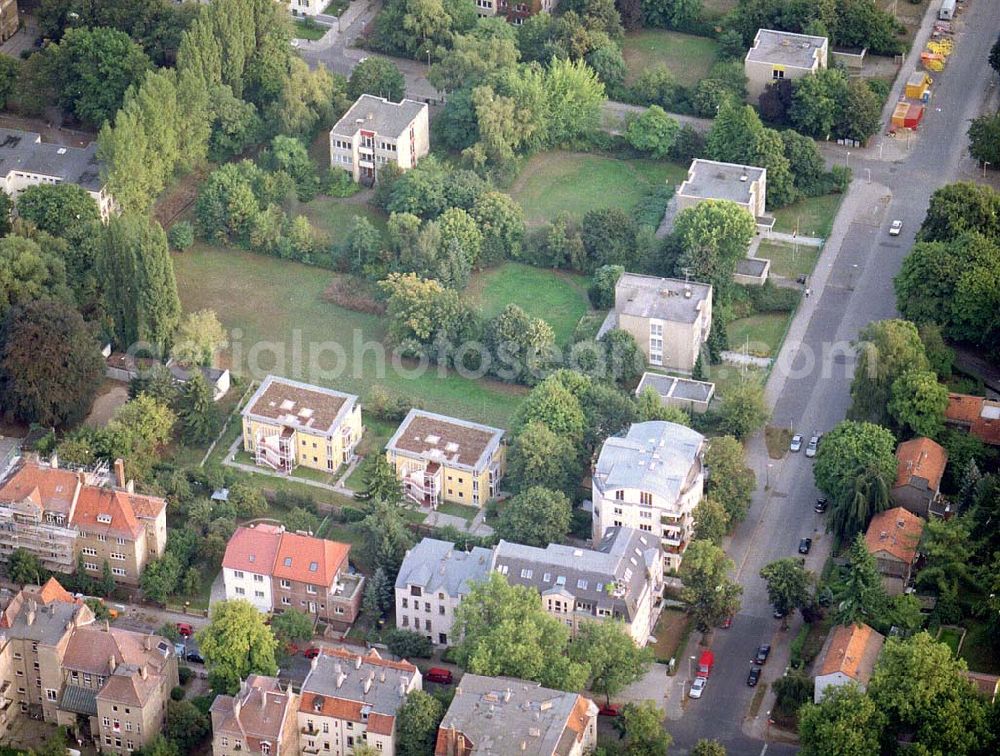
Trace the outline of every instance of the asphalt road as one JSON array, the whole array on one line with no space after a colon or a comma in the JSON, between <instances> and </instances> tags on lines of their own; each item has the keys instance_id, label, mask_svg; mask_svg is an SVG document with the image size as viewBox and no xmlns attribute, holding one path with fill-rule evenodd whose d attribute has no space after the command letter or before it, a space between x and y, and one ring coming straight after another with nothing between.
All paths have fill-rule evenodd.
<instances>
[{"instance_id":1,"label":"asphalt road","mask_svg":"<svg viewBox=\"0 0 1000 756\"><path fill-rule=\"evenodd\" d=\"M899 162L879 161L877 146L848 155L846 149L838 152L854 169L856 179L830 238L843 237L838 249L828 249L819 263L828 266L822 291L814 289L812 309L800 343L785 343L795 373L776 378L780 388L774 396L773 424L792 428L806 436L831 429L846 416L854 360L841 350L868 322L897 316L892 280L911 246L934 189L957 180L976 180L982 176L967 152L967 123L996 98L997 78L985 61L1000 28L1000 16L991 0L972 0L968 5L947 70L935 75L934 95L924 121L908 152ZM701 737L720 738L731 754L791 753L792 746L765 742L745 736L744 719L754 693L745 682L756 645L770 641L776 647L761 679L770 682L781 675L794 631L780 631L780 621L773 619L759 568L776 559L796 554L800 537L811 536L815 541L806 566L819 571L829 554L830 540L812 506L819 493L813 484L812 462L799 452L769 466L760 438L751 444L751 464L755 466L761 486L749 516L734 535L729 551L737 566L737 576L744 589L743 606L731 629L714 632L715 668L702 700L688 702L684 718L667 724L681 753ZM887 226L892 219L904 221L900 237L888 237ZM758 722L764 722L771 696L765 697ZM808 370L808 354L818 357Z\"/></svg>"}]
</instances>

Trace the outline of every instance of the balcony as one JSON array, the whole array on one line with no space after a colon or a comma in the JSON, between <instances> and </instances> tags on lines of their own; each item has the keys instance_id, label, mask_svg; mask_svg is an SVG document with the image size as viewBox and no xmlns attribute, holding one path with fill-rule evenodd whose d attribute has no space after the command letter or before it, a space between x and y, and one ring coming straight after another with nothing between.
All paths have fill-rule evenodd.
<instances>
[{"instance_id":1,"label":"balcony","mask_svg":"<svg viewBox=\"0 0 1000 756\"><path fill-rule=\"evenodd\" d=\"M303 735L313 737L318 735L319 731L313 726L307 725L300 728L300 733Z\"/></svg>"},{"instance_id":2,"label":"balcony","mask_svg":"<svg viewBox=\"0 0 1000 756\"><path fill-rule=\"evenodd\" d=\"M439 501L442 475L441 468L437 462L428 463L427 468L414 470L403 475L404 492L406 496L422 506L436 506Z\"/></svg>"},{"instance_id":3,"label":"balcony","mask_svg":"<svg viewBox=\"0 0 1000 756\"><path fill-rule=\"evenodd\" d=\"M302 749L302 752L306 754L318 754L320 750L318 745L314 745L310 746L307 746Z\"/></svg>"}]
</instances>

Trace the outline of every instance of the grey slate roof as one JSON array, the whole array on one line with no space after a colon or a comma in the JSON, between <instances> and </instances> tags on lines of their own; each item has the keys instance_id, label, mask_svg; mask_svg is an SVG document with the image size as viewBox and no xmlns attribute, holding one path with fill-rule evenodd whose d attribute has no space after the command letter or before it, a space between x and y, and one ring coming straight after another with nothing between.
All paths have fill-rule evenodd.
<instances>
[{"instance_id":1,"label":"grey slate roof","mask_svg":"<svg viewBox=\"0 0 1000 756\"><path fill-rule=\"evenodd\" d=\"M308 702L320 712L327 699L356 702L369 709L365 712L394 716L406 695L400 691L401 685L406 688L418 670L407 662L398 663L371 656L345 652L341 649L330 653L322 653L313 660L310 670L301 688L303 707ZM370 679L369 689L365 692L365 683ZM317 695L324 698L319 701L315 700ZM307 694L314 694L308 699Z\"/></svg>"},{"instance_id":2,"label":"grey slate roof","mask_svg":"<svg viewBox=\"0 0 1000 756\"><path fill-rule=\"evenodd\" d=\"M41 142L41 136L37 133L11 129L0 128L0 174L5 175L12 171L21 171L45 175L60 179L65 182L77 184L91 191L98 191L102 185L99 174L99 165L96 155L96 142L81 148Z\"/></svg>"},{"instance_id":3,"label":"grey slate roof","mask_svg":"<svg viewBox=\"0 0 1000 756\"><path fill-rule=\"evenodd\" d=\"M363 93L346 113L334 126L331 133L351 138L360 129L369 130L381 135L397 139L403 135L413 120L428 106L424 103L406 99L397 104L386 99Z\"/></svg>"},{"instance_id":4,"label":"grey slate roof","mask_svg":"<svg viewBox=\"0 0 1000 756\"><path fill-rule=\"evenodd\" d=\"M617 436L608 438L602 448L592 477L599 490L637 489L654 493L672 504L701 467L700 452L705 440L703 435L689 428L668 421L653 421L632 424L624 437Z\"/></svg>"},{"instance_id":5,"label":"grey slate roof","mask_svg":"<svg viewBox=\"0 0 1000 756\"><path fill-rule=\"evenodd\" d=\"M484 579L491 569L492 553L490 549L475 546L470 553L457 549L453 543L431 538L424 538L406 553L395 583L396 589L404 589L411 585L421 586L428 593L444 592L451 598L467 595L473 584Z\"/></svg>"},{"instance_id":6,"label":"grey slate roof","mask_svg":"<svg viewBox=\"0 0 1000 756\"><path fill-rule=\"evenodd\" d=\"M765 168L701 159L694 159L689 169L689 178L684 181L678 191L679 195L708 199L723 200L745 204L750 201L750 184L766 174Z\"/></svg>"},{"instance_id":7,"label":"grey slate roof","mask_svg":"<svg viewBox=\"0 0 1000 756\"><path fill-rule=\"evenodd\" d=\"M815 57L815 52L827 44L828 38L767 29L758 29L754 46L748 51L747 60L802 68L811 68Z\"/></svg>"},{"instance_id":8,"label":"grey slate roof","mask_svg":"<svg viewBox=\"0 0 1000 756\"><path fill-rule=\"evenodd\" d=\"M494 569L502 572L511 584L528 585L538 590L542 595L565 594L579 601L592 602L595 608L607 609L615 616L630 622L635 615L637 600L645 587L647 574L659 558L658 539L651 534L627 527L609 528L595 550L581 549L559 544L550 544L544 549L500 540L494 552Z\"/></svg>"},{"instance_id":9,"label":"grey slate roof","mask_svg":"<svg viewBox=\"0 0 1000 756\"><path fill-rule=\"evenodd\" d=\"M54 645L65 635L71 631L67 626L72 623L75 616L83 607L74 603L53 602L42 604L29 599L13 620L10 627L2 631L9 637L39 642L45 645ZM81 621L86 621L88 610L84 609L81 616Z\"/></svg>"},{"instance_id":10,"label":"grey slate roof","mask_svg":"<svg viewBox=\"0 0 1000 756\"><path fill-rule=\"evenodd\" d=\"M465 674L458 686L454 698L441 723L443 729L455 728L472 741L474 754L485 756L510 756L568 754L576 735L569 727L574 710L581 697L577 694L543 688L537 683L511 678Z\"/></svg>"},{"instance_id":11,"label":"grey slate roof","mask_svg":"<svg viewBox=\"0 0 1000 756\"><path fill-rule=\"evenodd\" d=\"M712 285L697 282L628 273L624 273L616 284L615 293L615 311L620 314L644 318L653 318L676 323L696 323L704 301L712 299ZM690 290L690 296L686 295Z\"/></svg>"}]
</instances>

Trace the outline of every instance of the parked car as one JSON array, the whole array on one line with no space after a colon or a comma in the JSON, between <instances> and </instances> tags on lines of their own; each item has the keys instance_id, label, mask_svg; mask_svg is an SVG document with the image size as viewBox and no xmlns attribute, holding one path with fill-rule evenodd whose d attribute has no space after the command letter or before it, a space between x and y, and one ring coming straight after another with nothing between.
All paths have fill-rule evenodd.
<instances>
[{"instance_id":1,"label":"parked car","mask_svg":"<svg viewBox=\"0 0 1000 756\"><path fill-rule=\"evenodd\" d=\"M612 717L619 717L622 713L622 707L620 704L608 703L600 707L598 713L599 716Z\"/></svg>"},{"instance_id":2,"label":"parked car","mask_svg":"<svg viewBox=\"0 0 1000 756\"><path fill-rule=\"evenodd\" d=\"M451 684L453 681L453 676L451 671L447 669L431 667L424 676L424 679L428 681L440 684Z\"/></svg>"},{"instance_id":3,"label":"parked car","mask_svg":"<svg viewBox=\"0 0 1000 756\"><path fill-rule=\"evenodd\" d=\"M199 652L194 650L189 652L185 655L185 659L189 662L203 664L205 660Z\"/></svg>"},{"instance_id":4,"label":"parked car","mask_svg":"<svg viewBox=\"0 0 1000 756\"><path fill-rule=\"evenodd\" d=\"M193 626L187 623L179 622L175 624L178 632L181 636L186 638L191 636L194 634L194 630Z\"/></svg>"},{"instance_id":5,"label":"parked car","mask_svg":"<svg viewBox=\"0 0 1000 756\"><path fill-rule=\"evenodd\" d=\"M319 656L322 650L318 647L309 647L303 651L303 656L308 659L313 659Z\"/></svg>"},{"instance_id":6,"label":"parked car","mask_svg":"<svg viewBox=\"0 0 1000 756\"><path fill-rule=\"evenodd\" d=\"M806 448L805 456L809 458L815 457L818 448L820 437L817 435L813 435L810 439Z\"/></svg>"},{"instance_id":7,"label":"parked car","mask_svg":"<svg viewBox=\"0 0 1000 756\"><path fill-rule=\"evenodd\" d=\"M697 677L692 684L689 694L690 698L696 699L700 698L707 684L707 678L703 677Z\"/></svg>"},{"instance_id":8,"label":"parked car","mask_svg":"<svg viewBox=\"0 0 1000 756\"><path fill-rule=\"evenodd\" d=\"M784 611L774 606L774 608L772 616L776 619L782 619L785 615Z\"/></svg>"},{"instance_id":9,"label":"parked car","mask_svg":"<svg viewBox=\"0 0 1000 756\"><path fill-rule=\"evenodd\" d=\"M817 513L825 513L828 505L828 498L818 498L814 506L814 511Z\"/></svg>"},{"instance_id":10,"label":"parked car","mask_svg":"<svg viewBox=\"0 0 1000 756\"><path fill-rule=\"evenodd\" d=\"M792 438L790 444L790 451L794 453L794 452L798 452L801 450L803 442L803 436L800 434L795 434Z\"/></svg>"},{"instance_id":11,"label":"parked car","mask_svg":"<svg viewBox=\"0 0 1000 756\"><path fill-rule=\"evenodd\" d=\"M761 668L757 666L752 666L747 679L747 685L750 687L755 687L758 683L760 676L761 672Z\"/></svg>"},{"instance_id":12,"label":"parked car","mask_svg":"<svg viewBox=\"0 0 1000 756\"><path fill-rule=\"evenodd\" d=\"M803 555L808 554L811 548L812 538L806 537L801 539L798 548L798 552Z\"/></svg>"},{"instance_id":13,"label":"parked car","mask_svg":"<svg viewBox=\"0 0 1000 756\"><path fill-rule=\"evenodd\" d=\"M900 235L902 226L902 221L898 219L893 220L889 228L889 236L896 236Z\"/></svg>"},{"instance_id":14,"label":"parked car","mask_svg":"<svg viewBox=\"0 0 1000 756\"><path fill-rule=\"evenodd\" d=\"M762 665L767 661L771 648L770 644L763 644L758 647L753 664Z\"/></svg>"}]
</instances>

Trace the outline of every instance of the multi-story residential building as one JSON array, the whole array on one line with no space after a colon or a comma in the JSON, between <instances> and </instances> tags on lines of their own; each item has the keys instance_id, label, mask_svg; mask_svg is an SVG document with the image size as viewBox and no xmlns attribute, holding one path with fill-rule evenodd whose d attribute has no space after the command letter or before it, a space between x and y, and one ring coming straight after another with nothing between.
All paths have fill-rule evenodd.
<instances>
[{"instance_id":1,"label":"multi-story residential building","mask_svg":"<svg viewBox=\"0 0 1000 756\"><path fill-rule=\"evenodd\" d=\"M744 69L747 79L747 90L750 101L755 103L768 85L775 81L800 79L827 67L828 41L825 37L765 29L759 29L753 43L745 58Z\"/></svg>"},{"instance_id":2,"label":"multi-story residential building","mask_svg":"<svg viewBox=\"0 0 1000 756\"><path fill-rule=\"evenodd\" d=\"M926 518L933 514L944 516L947 506L940 497L940 486L947 463L948 454L946 449L934 441L925 437L919 437L900 443L896 450L897 466L897 477L889 496L895 505L903 507L913 514Z\"/></svg>"},{"instance_id":3,"label":"multi-story residential building","mask_svg":"<svg viewBox=\"0 0 1000 756\"><path fill-rule=\"evenodd\" d=\"M23 462L0 485L0 558L7 560L15 548L23 548L37 555L46 569L64 573L73 572L80 554L88 572L96 577L102 573L104 562L108 562L116 582L137 586L141 571L147 562L163 555L166 543L166 502L162 498L135 494L131 482L126 482L123 463L118 459L114 466L114 479L100 471L83 472L60 469L56 463Z\"/></svg>"},{"instance_id":4,"label":"multi-story residential building","mask_svg":"<svg viewBox=\"0 0 1000 756\"><path fill-rule=\"evenodd\" d=\"M550 543L545 549L500 540L494 551L492 568L504 576L509 583L530 586L539 591L545 610L568 626L575 636L582 622L611 619L623 621L636 645L645 646L650 636L660 612L663 581L663 569L658 536L626 527L611 527L594 550Z\"/></svg>"},{"instance_id":5,"label":"multi-story residential building","mask_svg":"<svg viewBox=\"0 0 1000 756\"><path fill-rule=\"evenodd\" d=\"M543 12L552 14L558 4L558 0L528 0L524 2L517 2L513 0L476 0L476 9L479 16L483 17L498 16L504 18L510 23L517 25L523 24L526 19Z\"/></svg>"},{"instance_id":6,"label":"multi-story residential building","mask_svg":"<svg viewBox=\"0 0 1000 756\"><path fill-rule=\"evenodd\" d=\"M247 599L261 611L279 612L292 608L308 613L316 619L330 623L337 629L346 630L356 619L363 596L364 577L350 570L349 559L350 545L286 531L280 526L259 524L254 526L237 528L230 540L223 561L223 576L227 599Z\"/></svg>"},{"instance_id":7,"label":"multi-story residential building","mask_svg":"<svg viewBox=\"0 0 1000 756\"><path fill-rule=\"evenodd\" d=\"M268 375L242 411L244 449L254 455L256 464L268 467L282 473L290 473L298 465L324 471L334 471L354 458L354 450L363 433L360 405L356 396L275 376Z\"/></svg>"},{"instance_id":8,"label":"multi-story residential building","mask_svg":"<svg viewBox=\"0 0 1000 756\"><path fill-rule=\"evenodd\" d=\"M479 507L497 495L499 483L505 470L504 430L415 409L411 409L386 446L387 459L392 463L403 483L405 495L420 505L435 508L443 500Z\"/></svg>"},{"instance_id":9,"label":"multi-story residential building","mask_svg":"<svg viewBox=\"0 0 1000 756\"><path fill-rule=\"evenodd\" d=\"M0 615L0 696L5 701L5 716L26 714L76 730L77 738L89 730L78 725L81 717L88 720L90 734L100 752L122 754L145 747L164 727L170 691L178 684L177 660L172 643L159 636L108 627L107 623L95 624L93 612L52 579L42 588L27 587L13 598Z\"/></svg>"},{"instance_id":10,"label":"multi-story residential building","mask_svg":"<svg viewBox=\"0 0 1000 756\"><path fill-rule=\"evenodd\" d=\"M603 445L592 475L593 539L596 544L611 527L626 527L653 534L662 546L663 568L665 572L679 569L683 554L694 535L693 511L702 498L704 487L703 459L706 441L704 435L678 424L662 420L632 424L625 435L608 438Z\"/></svg>"},{"instance_id":11,"label":"multi-story residential building","mask_svg":"<svg viewBox=\"0 0 1000 756\"><path fill-rule=\"evenodd\" d=\"M471 756L475 754L530 754L534 756L581 756L592 751L596 744L598 707L593 701L578 694L543 688L537 683L517 679L466 674L456 688L454 697L438 729L434 756Z\"/></svg>"},{"instance_id":12,"label":"multi-story residential building","mask_svg":"<svg viewBox=\"0 0 1000 756\"><path fill-rule=\"evenodd\" d=\"M687 177L676 192L678 210L688 209L708 200L720 200L732 202L747 210L754 218L760 230L767 230L773 226L774 218L766 214L766 199L767 173L765 168L695 158L690 165Z\"/></svg>"},{"instance_id":13,"label":"multi-story residential building","mask_svg":"<svg viewBox=\"0 0 1000 756\"><path fill-rule=\"evenodd\" d=\"M367 744L386 756L394 756L396 743L396 713L408 694L422 688L422 678L418 669L408 661L392 661L382 658L374 648L362 655L342 649L325 650L311 662L311 668L302 686L298 713L299 751L307 756L347 756L358 745Z\"/></svg>"},{"instance_id":14,"label":"multi-story residential building","mask_svg":"<svg viewBox=\"0 0 1000 756\"><path fill-rule=\"evenodd\" d=\"M474 584L486 578L491 568L493 555L490 549L475 547L468 552L456 548L453 543L425 537L406 553L395 583L395 613L397 628L419 632L436 644L444 646L458 642L452 631L455 609L469 592Z\"/></svg>"},{"instance_id":15,"label":"multi-story residential building","mask_svg":"<svg viewBox=\"0 0 1000 756\"><path fill-rule=\"evenodd\" d=\"M15 199L20 192L32 185L70 183L80 185L96 201L101 219L107 220L117 207L113 198L106 190L100 178L100 165L96 155L97 147L96 142L82 148L42 142L41 134L13 129L0 128L0 188Z\"/></svg>"},{"instance_id":16,"label":"multi-story residential building","mask_svg":"<svg viewBox=\"0 0 1000 756\"><path fill-rule=\"evenodd\" d=\"M16 33L20 25L19 12L17 0L0 0L0 42L6 41Z\"/></svg>"},{"instance_id":17,"label":"multi-story residential building","mask_svg":"<svg viewBox=\"0 0 1000 756\"><path fill-rule=\"evenodd\" d=\"M599 330L598 339L612 329L620 329L632 334L650 364L676 371L689 373L693 370L701 351L702 345L707 341L712 322L712 286L708 284L629 273L624 273L615 285L615 304Z\"/></svg>"},{"instance_id":18,"label":"multi-story residential building","mask_svg":"<svg viewBox=\"0 0 1000 756\"><path fill-rule=\"evenodd\" d=\"M395 104L385 98L363 93L343 117L336 123L330 133L330 151L331 167L343 169L351 174L353 180L370 186L376 182L383 167L392 164L405 171L415 166L419 160L429 153L429 112L427 104L407 99Z\"/></svg>"},{"instance_id":19,"label":"multi-story residential building","mask_svg":"<svg viewBox=\"0 0 1000 756\"><path fill-rule=\"evenodd\" d=\"M211 712L213 740L212 745L213 756L241 756L247 753L262 756L295 756L299 753L297 723L299 697L289 687L283 688L277 678L251 674L241 685L236 696L218 695L212 703Z\"/></svg>"},{"instance_id":20,"label":"multi-story residential building","mask_svg":"<svg viewBox=\"0 0 1000 756\"><path fill-rule=\"evenodd\" d=\"M323 13L324 9L330 4L330 0L286 0L290 11L293 16L314 16Z\"/></svg>"}]
</instances>

